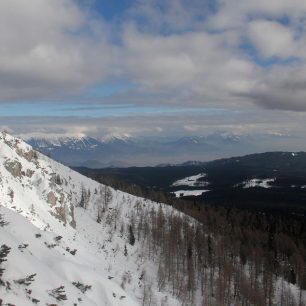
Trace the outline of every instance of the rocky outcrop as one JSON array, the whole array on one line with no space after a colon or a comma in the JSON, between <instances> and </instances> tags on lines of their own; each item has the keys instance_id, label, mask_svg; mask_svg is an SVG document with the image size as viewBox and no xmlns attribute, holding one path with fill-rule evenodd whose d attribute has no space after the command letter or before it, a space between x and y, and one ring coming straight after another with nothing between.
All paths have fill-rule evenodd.
<instances>
[{"instance_id":1,"label":"rocky outcrop","mask_svg":"<svg viewBox=\"0 0 306 306\"><path fill-rule=\"evenodd\" d=\"M26 172L26 176L30 178L32 177L35 172L33 170L27 169Z\"/></svg>"},{"instance_id":2,"label":"rocky outcrop","mask_svg":"<svg viewBox=\"0 0 306 306\"><path fill-rule=\"evenodd\" d=\"M47 203L51 205L51 207L54 207L55 206L57 202L57 198L54 193L55 192L51 191L47 194Z\"/></svg>"},{"instance_id":3,"label":"rocky outcrop","mask_svg":"<svg viewBox=\"0 0 306 306\"><path fill-rule=\"evenodd\" d=\"M22 175L22 166L20 162L18 161L14 161L8 160L6 161L5 161L4 165L7 171L9 171L15 178L18 177L20 178Z\"/></svg>"},{"instance_id":4,"label":"rocky outcrop","mask_svg":"<svg viewBox=\"0 0 306 306\"><path fill-rule=\"evenodd\" d=\"M23 157L28 161L33 161L37 160L38 156L36 151L33 150L25 151L18 149L16 151L18 155L22 156Z\"/></svg>"}]
</instances>

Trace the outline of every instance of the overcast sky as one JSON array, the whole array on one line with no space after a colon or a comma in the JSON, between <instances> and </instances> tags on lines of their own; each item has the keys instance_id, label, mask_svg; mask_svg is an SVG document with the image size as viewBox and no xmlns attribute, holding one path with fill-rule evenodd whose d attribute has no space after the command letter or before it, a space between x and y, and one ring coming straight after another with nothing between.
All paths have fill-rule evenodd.
<instances>
[{"instance_id":1,"label":"overcast sky","mask_svg":"<svg viewBox=\"0 0 306 306\"><path fill-rule=\"evenodd\" d=\"M113 133L125 133L134 136L142 135L169 136L201 135L224 131L236 134L261 134L296 137L299 147L306 138L306 0L88 0L0 0L0 127L21 136L40 135L89 135L99 137Z\"/></svg>"}]
</instances>

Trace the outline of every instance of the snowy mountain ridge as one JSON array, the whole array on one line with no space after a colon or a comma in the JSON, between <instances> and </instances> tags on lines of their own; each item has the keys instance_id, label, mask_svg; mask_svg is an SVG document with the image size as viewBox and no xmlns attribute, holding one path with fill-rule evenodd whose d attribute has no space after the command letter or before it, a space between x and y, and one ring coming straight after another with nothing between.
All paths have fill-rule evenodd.
<instances>
[{"instance_id":1,"label":"snowy mountain ridge","mask_svg":"<svg viewBox=\"0 0 306 306\"><path fill-rule=\"evenodd\" d=\"M100 144L99 141L93 138L89 137L60 137L40 138L36 138L32 137L27 140L27 141L36 148L41 149L47 148L50 151L55 148L62 147L66 147L70 149L78 150L83 149L93 149Z\"/></svg>"},{"instance_id":2,"label":"snowy mountain ridge","mask_svg":"<svg viewBox=\"0 0 306 306\"><path fill-rule=\"evenodd\" d=\"M121 133L123 134L117 133L113 133L111 134L105 135L105 136L101 138L101 142L104 143L112 142L116 141L120 141L127 142L133 139L133 138L130 134L126 133Z\"/></svg>"},{"instance_id":3,"label":"snowy mountain ridge","mask_svg":"<svg viewBox=\"0 0 306 306\"><path fill-rule=\"evenodd\" d=\"M33 137L35 136L25 138L26 141L31 144L33 143L34 147L41 148L46 148L54 146L55 147L65 146L76 149L78 146L81 149L90 148L94 148L98 145L105 144L118 141L127 142L133 139L129 134L108 134L100 139L88 136L59 136L53 135L47 136L41 137L43 136Z\"/></svg>"},{"instance_id":4,"label":"snowy mountain ridge","mask_svg":"<svg viewBox=\"0 0 306 306\"><path fill-rule=\"evenodd\" d=\"M81 135L44 135L40 134L22 135L25 140L36 149L45 154L50 155L57 160L71 166L83 166L93 168L105 168L112 164L119 168L121 163L124 167L136 165L140 166L162 164L176 164L184 162L191 158L195 160L205 160L208 154L216 153L216 157L221 151L220 146L225 146L233 145L233 150L239 143L239 141L232 142L223 135L199 136L182 137L176 136L168 138L158 137L145 137L133 136L127 133L111 133L98 138Z\"/></svg>"},{"instance_id":5,"label":"snowy mountain ridge","mask_svg":"<svg viewBox=\"0 0 306 306\"><path fill-rule=\"evenodd\" d=\"M150 211L156 203L114 190L89 179L35 151L21 140L10 136L5 133L0 133L0 225L1 236L0 249L0 289L0 305L102 305L141 305L145 298L144 293L151 279L157 275L157 265L140 256L142 247L135 240L132 246L129 242L130 229L135 207ZM178 301L173 299L166 293L159 292L153 285L151 290L158 305L167 301L165 305L181 305ZM160 205L166 214L171 208Z\"/></svg>"}]
</instances>

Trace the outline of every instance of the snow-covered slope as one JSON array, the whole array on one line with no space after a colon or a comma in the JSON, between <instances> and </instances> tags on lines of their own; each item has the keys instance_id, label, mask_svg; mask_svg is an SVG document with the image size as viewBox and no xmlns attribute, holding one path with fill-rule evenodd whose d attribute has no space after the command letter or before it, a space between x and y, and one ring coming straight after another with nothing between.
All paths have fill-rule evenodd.
<instances>
[{"instance_id":1,"label":"snow-covered slope","mask_svg":"<svg viewBox=\"0 0 306 306\"><path fill-rule=\"evenodd\" d=\"M0 269L5 269L2 276L0 271L0 305L87 305L116 305L142 305L145 283L156 277L158 267L152 262L140 257L142 246L136 241L134 245L128 243L129 227L135 216L133 211L140 207L149 212L156 203L129 195L109 188L87 178L35 151L29 146L20 140L0 132L0 223L9 223L0 225ZM165 293L158 292L153 283L154 298L158 306L166 300L166 305L181 305L178 301L174 300ZM10 252L3 257L6 261L1 262L1 255L5 254L6 246ZM160 205L165 212L172 208Z\"/></svg>"},{"instance_id":2,"label":"snow-covered slope","mask_svg":"<svg viewBox=\"0 0 306 306\"><path fill-rule=\"evenodd\" d=\"M66 237L66 230L60 230L56 233L52 231L41 231L18 214L1 207L0 211L4 219L10 223L1 229L1 243L11 248L7 261L4 266L5 270L3 278L6 285L1 287L0 295L5 303L10 303L14 305L32 305L39 300L41 305L54 304L59 299L59 295L51 291L63 286L64 302L68 305L138 305L136 298L129 295L114 280L109 280L106 276L119 276L112 271L107 272L101 250L97 249L95 254L92 247L87 245L83 235L76 234ZM73 250L77 250L75 255L70 254ZM32 280L25 280L32 275ZM80 289L75 286L79 283ZM97 233L101 232L96 227ZM122 264L121 269L125 270Z\"/></svg>"}]
</instances>

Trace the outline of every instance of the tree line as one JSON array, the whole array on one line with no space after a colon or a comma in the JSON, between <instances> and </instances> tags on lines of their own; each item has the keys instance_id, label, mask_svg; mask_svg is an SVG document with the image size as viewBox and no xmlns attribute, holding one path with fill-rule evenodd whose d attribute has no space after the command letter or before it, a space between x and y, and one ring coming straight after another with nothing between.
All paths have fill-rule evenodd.
<instances>
[{"instance_id":1,"label":"tree line","mask_svg":"<svg viewBox=\"0 0 306 306\"><path fill-rule=\"evenodd\" d=\"M157 282L159 290L170 290L173 295L181 300L184 305L194 305L194 299L200 295L202 300L202 305L259 305L304 306L306 285L306 224L303 216L294 215L270 214L260 211L248 211L226 206L199 205L194 202L175 198L162 192L146 189L120 182L108 182L107 183L126 192L172 206L185 214L173 213L167 213L159 207L146 211L146 209L136 209L132 213L129 235L133 232L133 237L144 245L143 254L158 264L158 273ZM293 284L297 290L297 295L292 290ZM191 222L189 216L193 218L199 222Z\"/></svg>"}]
</instances>

